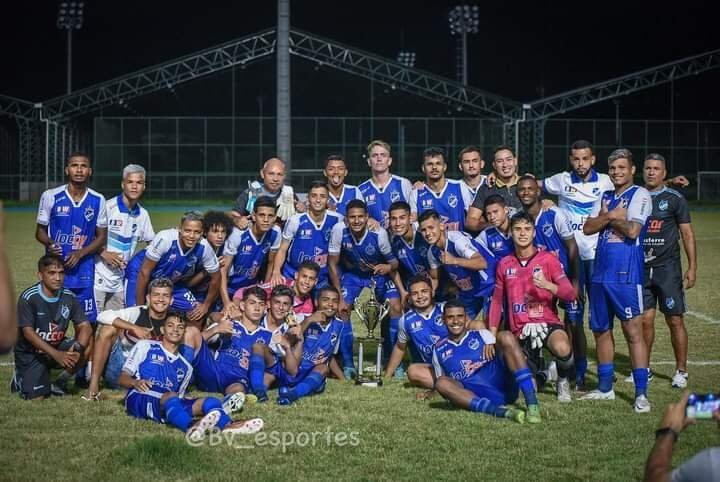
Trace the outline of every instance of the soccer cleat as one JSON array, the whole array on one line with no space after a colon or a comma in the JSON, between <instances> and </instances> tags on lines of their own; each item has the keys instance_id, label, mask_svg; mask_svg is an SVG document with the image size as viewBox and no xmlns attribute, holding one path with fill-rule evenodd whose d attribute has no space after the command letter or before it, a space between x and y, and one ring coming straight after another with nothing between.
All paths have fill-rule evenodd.
<instances>
[{"instance_id":1,"label":"soccer cleat","mask_svg":"<svg viewBox=\"0 0 720 482\"><path fill-rule=\"evenodd\" d=\"M401 379L405 379L406 377L406 373L404 367L400 364L395 370L394 374L394 378L399 380Z\"/></svg>"},{"instance_id":2,"label":"soccer cleat","mask_svg":"<svg viewBox=\"0 0 720 482\"><path fill-rule=\"evenodd\" d=\"M583 394L587 392L587 388L586 383L584 379L580 380L576 380L575 389L574 387L575 392L579 394L583 393Z\"/></svg>"},{"instance_id":3,"label":"soccer cleat","mask_svg":"<svg viewBox=\"0 0 720 482\"><path fill-rule=\"evenodd\" d=\"M671 382L671 387L676 388L686 388L688 383L688 373L680 370L676 370Z\"/></svg>"},{"instance_id":4,"label":"soccer cleat","mask_svg":"<svg viewBox=\"0 0 720 482\"><path fill-rule=\"evenodd\" d=\"M528 406L527 412L525 418L526 421L531 424L536 424L541 423L542 419L540 412L539 406L535 404Z\"/></svg>"},{"instance_id":5,"label":"soccer cleat","mask_svg":"<svg viewBox=\"0 0 720 482\"><path fill-rule=\"evenodd\" d=\"M245 393L241 392L237 392L226 396L223 400L223 409L227 415L240 411L243 407L246 401L246 397Z\"/></svg>"},{"instance_id":6,"label":"soccer cleat","mask_svg":"<svg viewBox=\"0 0 720 482\"><path fill-rule=\"evenodd\" d=\"M636 397L633 408L636 413L646 413L650 412L651 408L650 402L645 395L640 395Z\"/></svg>"},{"instance_id":7,"label":"soccer cleat","mask_svg":"<svg viewBox=\"0 0 720 482\"><path fill-rule=\"evenodd\" d=\"M355 379L357 376L357 370L353 367L345 367L344 369L343 367L343 372L345 379L350 380Z\"/></svg>"},{"instance_id":8,"label":"soccer cleat","mask_svg":"<svg viewBox=\"0 0 720 482\"><path fill-rule=\"evenodd\" d=\"M52 385L51 383L50 391L51 395L56 396L65 396L67 393L67 388L66 384L62 383L53 383Z\"/></svg>"},{"instance_id":9,"label":"soccer cleat","mask_svg":"<svg viewBox=\"0 0 720 482\"><path fill-rule=\"evenodd\" d=\"M258 403L263 403L268 401L269 399L268 395L266 391L257 391L255 392L255 396L256 398Z\"/></svg>"},{"instance_id":10,"label":"soccer cleat","mask_svg":"<svg viewBox=\"0 0 720 482\"><path fill-rule=\"evenodd\" d=\"M525 413L521 410L513 408L508 408L505 414L505 418L518 423L523 424L525 421Z\"/></svg>"},{"instance_id":11,"label":"soccer cleat","mask_svg":"<svg viewBox=\"0 0 720 482\"><path fill-rule=\"evenodd\" d=\"M277 405L290 405L297 399L292 389L286 386L283 386L278 388L278 394Z\"/></svg>"},{"instance_id":12,"label":"soccer cleat","mask_svg":"<svg viewBox=\"0 0 720 482\"><path fill-rule=\"evenodd\" d=\"M101 396L101 392L93 393L95 392L89 392L84 395L81 396L81 399L85 401L91 402L98 401L98 402L102 400Z\"/></svg>"},{"instance_id":13,"label":"soccer cleat","mask_svg":"<svg viewBox=\"0 0 720 482\"><path fill-rule=\"evenodd\" d=\"M207 432L216 426L220 419L222 414L219 410L212 410L204 416L193 425L189 429L186 435L187 439L195 443L200 442L205 438Z\"/></svg>"},{"instance_id":14,"label":"soccer cleat","mask_svg":"<svg viewBox=\"0 0 720 482\"><path fill-rule=\"evenodd\" d=\"M254 419L234 421L223 428L223 433L242 434L254 434L262 430L264 426L264 421L260 418L254 418Z\"/></svg>"},{"instance_id":15,"label":"soccer cleat","mask_svg":"<svg viewBox=\"0 0 720 482\"><path fill-rule=\"evenodd\" d=\"M611 389L610 391L604 392L596 389L591 391L580 397L580 400L615 400L615 395L614 390Z\"/></svg>"},{"instance_id":16,"label":"soccer cleat","mask_svg":"<svg viewBox=\"0 0 720 482\"><path fill-rule=\"evenodd\" d=\"M562 403L570 403L572 400L571 394L570 385L569 381L565 378L558 380L557 385L557 400Z\"/></svg>"}]
</instances>

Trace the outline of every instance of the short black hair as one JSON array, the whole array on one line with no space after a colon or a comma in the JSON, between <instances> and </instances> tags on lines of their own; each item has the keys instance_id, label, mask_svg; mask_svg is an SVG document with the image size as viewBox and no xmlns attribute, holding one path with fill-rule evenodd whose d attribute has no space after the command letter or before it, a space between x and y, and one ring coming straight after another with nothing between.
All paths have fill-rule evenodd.
<instances>
[{"instance_id":1,"label":"short black hair","mask_svg":"<svg viewBox=\"0 0 720 482\"><path fill-rule=\"evenodd\" d=\"M464 312L466 312L466 308L464 302L459 299L455 298L456 299L451 299L445 302L445 304L443 308L443 313L449 309L450 308L462 308Z\"/></svg>"},{"instance_id":2,"label":"short black hair","mask_svg":"<svg viewBox=\"0 0 720 482\"><path fill-rule=\"evenodd\" d=\"M500 146L496 146L493 150L493 158L499 151L503 150L507 150L510 151L514 158L515 154L515 153L513 148L507 145L498 145Z\"/></svg>"},{"instance_id":3,"label":"short black hair","mask_svg":"<svg viewBox=\"0 0 720 482\"><path fill-rule=\"evenodd\" d=\"M395 210L403 210L409 212L407 213L411 212L411 208L409 204L407 202L403 201L394 201L390 206L388 212L391 212Z\"/></svg>"},{"instance_id":4,"label":"short black hair","mask_svg":"<svg viewBox=\"0 0 720 482\"><path fill-rule=\"evenodd\" d=\"M576 140L571 144L570 149L570 154L572 154L572 151L575 150L588 149L593 153L594 153L594 149L592 144L589 141L585 140Z\"/></svg>"},{"instance_id":5,"label":"short black hair","mask_svg":"<svg viewBox=\"0 0 720 482\"><path fill-rule=\"evenodd\" d=\"M292 300L294 297L294 293L292 289L286 285L280 284L273 287L270 294L270 298L285 296L289 297Z\"/></svg>"},{"instance_id":6,"label":"short black hair","mask_svg":"<svg viewBox=\"0 0 720 482\"><path fill-rule=\"evenodd\" d=\"M307 269L313 271L317 274L318 276L321 270L320 266L315 262L310 260L306 260L301 262L296 271L297 272L298 272L302 269Z\"/></svg>"},{"instance_id":7,"label":"short black hair","mask_svg":"<svg viewBox=\"0 0 720 482\"><path fill-rule=\"evenodd\" d=\"M64 266L64 262L62 257L56 254L48 253L39 258L37 265L38 267L38 272L42 272L46 268L50 266L57 265L62 267Z\"/></svg>"},{"instance_id":8,"label":"short black hair","mask_svg":"<svg viewBox=\"0 0 720 482\"><path fill-rule=\"evenodd\" d=\"M518 183L520 183L522 181L531 181L536 183L537 185L537 179L534 175L530 174L524 174L518 178Z\"/></svg>"},{"instance_id":9,"label":"short black hair","mask_svg":"<svg viewBox=\"0 0 720 482\"><path fill-rule=\"evenodd\" d=\"M498 204L502 206L502 207L506 207L507 205L505 198L498 194L492 194L485 199L483 206L483 210L487 212L487 207L494 204Z\"/></svg>"},{"instance_id":10,"label":"short black hair","mask_svg":"<svg viewBox=\"0 0 720 482\"><path fill-rule=\"evenodd\" d=\"M88 161L88 165L92 165L92 162L90 157L88 153L83 151L73 151L68 157L66 161L66 165L70 165L70 160L75 157L82 157L87 159Z\"/></svg>"},{"instance_id":11,"label":"short black hair","mask_svg":"<svg viewBox=\"0 0 720 482\"><path fill-rule=\"evenodd\" d=\"M324 181L319 180L315 180L313 181L312 181L308 189L308 194L314 189L320 188L325 189L329 193L329 189L326 182Z\"/></svg>"},{"instance_id":12,"label":"short black hair","mask_svg":"<svg viewBox=\"0 0 720 482\"><path fill-rule=\"evenodd\" d=\"M366 203L362 200L358 199L354 199L349 202L348 203L346 207L346 213L347 213L352 209L362 209L366 214L367 212L367 207Z\"/></svg>"},{"instance_id":13,"label":"short black hair","mask_svg":"<svg viewBox=\"0 0 720 482\"><path fill-rule=\"evenodd\" d=\"M258 209L262 207L269 207L276 211L277 211L277 205L275 200L268 196L259 196L255 201L253 208L253 213L257 213Z\"/></svg>"},{"instance_id":14,"label":"short black hair","mask_svg":"<svg viewBox=\"0 0 720 482\"><path fill-rule=\"evenodd\" d=\"M330 153L327 157L324 164L324 168L327 168L328 164L332 161L341 161L346 164L346 162L343 156L339 154L335 153Z\"/></svg>"},{"instance_id":15,"label":"short black hair","mask_svg":"<svg viewBox=\"0 0 720 482\"><path fill-rule=\"evenodd\" d=\"M207 235L213 226L222 226L225 230L227 236L229 236L232 231L234 225L231 219L225 212L217 211L205 211L203 222L205 235Z\"/></svg>"},{"instance_id":16,"label":"short black hair","mask_svg":"<svg viewBox=\"0 0 720 482\"><path fill-rule=\"evenodd\" d=\"M267 295L265 290L256 285L247 288L243 291L243 295L242 300L244 301L248 300L251 295L254 296L264 302L267 301Z\"/></svg>"},{"instance_id":17,"label":"short black hair","mask_svg":"<svg viewBox=\"0 0 720 482\"><path fill-rule=\"evenodd\" d=\"M432 218L439 220L440 220L440 217L437 211L433 210L427 210L422 213L418 218L418 224L420 224L425 221Z\"/></svg>"},{"instance_id":18,"label":"short black hair","mask_svg":"<svg viewBox=\"0 0 720 482\"><path fill-rule=\"evenodd\" d=\"M321 288L317 289L316 298L316 300L320 298L322 293L327 292L331 292L339 296L341 296L339 292L334 286L330 285L326 285Z\"/></svg>"},{"instance_id":19,"label":"short black hair","mask_svg":"<svg viewBox=\"0 0 720 482\"><path fill-rule=\"evenodd\" d=\"M412 285L419 283L425 283L432 288L432 282L426 274L420 273L413 275L406 283L409 290Z\"/></svg>"},{"instance_id":20,"label":"short black hair","mask_svg":"<svg viewBox=\"0 0 720 482\"><path fill-rule=\"evenodd\" d=\"M424 158L433 157L442 157L444 163L445 162L446 156L445 150L441 148L436 146L432 146L425 149L424 148L423 155Z\"/></svg>"},{"instance_id":21,"label":"short black hair","mask_svg":"<svg viewBox=\"0 0 720 482\"><path fill-rule=\"evenodd\" d=\"M186 313L182 311L172 309L167 312L164 320L163 321L163 326L169 319L173 318L176 318L184 324L187 324L187 320Z\"/></svg>"},{"instance_id":22,"label":"short black hair","mask_svg":"<svg viewBox=\"0 0 720 482\"><path fill-rule=\"evenodd\" d=\"M519 211L512 216L510 220L510 229L516 224L520 222L526 222L530 224L534 227L535 220L532 217L527 211Z\"/></svg>"}]
</instances>

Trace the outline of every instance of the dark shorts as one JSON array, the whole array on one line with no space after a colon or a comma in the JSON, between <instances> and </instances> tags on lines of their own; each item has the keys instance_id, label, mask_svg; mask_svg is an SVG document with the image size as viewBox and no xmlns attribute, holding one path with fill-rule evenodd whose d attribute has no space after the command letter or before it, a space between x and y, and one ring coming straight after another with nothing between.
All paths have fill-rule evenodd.
<instances>
[{"instance_id":1,"label":"dark shorts","mask_svg":"<svg viewBox=\"0 0 720 482\"><path fill-rule=\"evenodd\" d=\"M14 387L20 394L23 399L31 399L50 396L51 391L50 370L56 368L61 368L54 359L43 353L33 353L15 352L15 374L13 382ZM73 338L66 338L56 347L59 351L68 351L74 342Z\"/></svg>"},{"instance_id":2,"label":"dark shorts","mask_svg":"<svg viewBox=\"0 0 720 482\"><path fill-rule=\"evenodd\" d=\"M663 265L654 267L645 267L644 283L643 290L644 310L655 309L658 305L661 312L667 315L683 315L687 310L683 286L682 268L680 262L674 262Z\"/></svg>"},{"instance_id":3,"label":"dark shorts","mask_svg":"<svg viewBox=\"0 0 720 482\"><path fill-rule=\"evenodd\" d=\"M547 324L548 330L548 334L544 340L543 347L533 349L531 346L532 339L529 337L519 341L522 350L527 360L528 366L534 375L539 371L546 369L543 353L543 349L545 348L550 337L556 330L565 330L561 325L553 324Z\"/></svg>"}]
</instances>

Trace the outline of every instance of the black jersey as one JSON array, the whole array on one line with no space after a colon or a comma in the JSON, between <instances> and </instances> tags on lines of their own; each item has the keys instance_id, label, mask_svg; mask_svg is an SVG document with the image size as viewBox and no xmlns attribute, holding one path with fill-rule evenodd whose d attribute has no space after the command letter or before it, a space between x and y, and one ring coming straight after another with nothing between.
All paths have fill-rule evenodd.
<instances>
[{"instance_id":1,"label":"black jersey","mask_svg":"<svg viewBox=\"0 0 720 482\"><path fill-rule=\"evenodd\" d=\"M691 220L687 201L678 191L665 187L661 190L650 192L653 202L652 213L647 222L647 231L643 242L645 261L646 266L654 267L674 262L680 262L679 229L679 224L689 224Z\"/></svg>"},{"instance_id":2,"label":"black jersey","mask_svg":"<svg viewBox=\"0 0 720 482\"><path fill-rule=\"evenodd\" d=\"M37 351L33 345L23 336L22 328L31 326L41 339L56 348L63 340L71 321L76 326L81 323L89 321L75 296L71 291L63 288L55 298L47 297L42 291L41 283L37 283L24 291L20 296L17 304L19 335L15 349L15 353L33 353Z\"/></svg>"}]
</instances>

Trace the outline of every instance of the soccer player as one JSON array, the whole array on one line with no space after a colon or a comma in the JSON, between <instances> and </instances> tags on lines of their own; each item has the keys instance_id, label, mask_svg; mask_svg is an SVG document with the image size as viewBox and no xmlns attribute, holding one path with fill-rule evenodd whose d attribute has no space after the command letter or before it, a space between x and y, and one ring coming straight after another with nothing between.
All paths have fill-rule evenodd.
<instances>
[{"instance_id":1,"label":"soccer player","mask_svg":"<svg viewBox=\"0 0 720 482\"><path fill-rule=\"evenodd\" d=\"M146 188L146 171L141 165L129 164L123 169L121 187L122 192L106 202L107 225L107 242L95 259L94 294L98 313L107 310L118 310L124 308L125 298L124 290L125 280L125 268L136 250L138 243L152 241L155 233L147 210L138 203Z\"/></svg>"},{"instance_id":2,"label":"soccer player","mask_svg":"<svg viewBox=\"0 0 720 482\"><path fill-rule=\"evenodd\" d=\"M245 230L233 229L225 244L223 252L223 261L221 269L221 283L220 294L225 309L229 308L234 295L239 289L256 284L261 281L260 277L262 268L266 266L266 271L271 271L281 240L281 232L279 227L275 225L277 207L274 201L268 197L262 196L256 200L253 206L252 221Z\"/></svg>"},{"instance_id":3,"label":"soccer player","mask_svg":"<svg viewBox=\"0 0 720 482\"><path fill-rule=\"evenodd\" d=\"M107 224L105 200L103 196L87 186L92 172L90 158L85 153L74 153L69 156L65 169L65 174L68 178L68 184L45 191L40 200L37 218L36 238L46 249L46 253L60 255L65 262L64 288L73 292L77 297L89 321L94 325L97 313L93 290L95 266L94 255L106 244L107 234Z\"/></svg>"},{"instance_id":4,"label":"soccer player","mask_svg":"<svg viewBox=\"0 0 720 482\"><path fill-rule=\"evenodd\" d=\"M384 227L388 226L389 208L392 203L398 201L409 202L412 189L412 185L408 179L390 173L390 167L392 163L391 148L389 144L381 140L374 140L369 144L367 149L369 165L372 177L358 186L363 196L370 217Z\"/></svg>"},{"instance_id":5,"label":"soccer player","mask_svg":"<svg viewBox=\"0 0 720 482\"><path fill-rule=\"evenodd\" d=\"M349 319L350 310L356 298L364 287L375 286L375 295L382 304L388 298L390 306L390 318L383 348L387 360L396 341L398 323L402 310L398 291L391 277L398 267L398 261L393 254L386 230L381 228L376 231L370 230L368 226L368 212L365 203L360 200L353 200L347 205L346 224L339 223L333 228L329 248L329 272L331 284L342 296L338 310L343 318ZM395 375L401 378L404 374L400 369Z\"/></svg>"},{"instance_id":6,"label":"soccer player","mask_svg":"<svg viewBox=\"0 0 720 482\"><path fill-rule=\"evenodd\" d=\"M87 394L82 398L87 401L101 401L101 394L99 390L100 376L104 378L106 387L119 388L118 381L121 370L127 359L130 351L138 340L149 339L159 340L161 336L161 328L167 316L173 293L173 283L167 278L156 278L149 283L146 306L136 306L123 309L102 311L98 316L99 327L92 357L92 365L90 381Z\"/></svg>"},{"instance_id":7,"label":"soccer player","mask_svg":"<svg viewBox=\"0 0 720 482\"><path fill-rule=\"evenodd\" d=\"M222 273L226 260L223 255L226 241L234 229L234 225L230 217L226 213L219 211L207 211L203 216L203 235L212 249L218 260L220 271ZM207 298L211 277L209 273L203 269L199 269L187 283L187 285L191 290L197 302L202 303ZM215 302L209 309L210 312L220 308L221 297L217 297ZM221 288L222 286L222 275L221 277Z\"/></svg>"},{"instance_id":8,"label":"soccer player","mask_svg":"<svg viewBox=\"0 0 720 482\"><path fill-rule=\"evenodd\" d=\"M576 291L568 279L558 258L547 250L538 250L533 243L536 234L534 220L528 212L522 212L514 215L511 220L511 232L514 244L514 255L508 256L499 261L497 266L496 279L488 320L491 332L496 335L502 321L504 309L510 330L521 342L528 359L528 363L538 368L542 363L542 351L545 346L556 359L558 372L557 397L559 402L571 402L570 386L568 378L574 368L574 363L570 341L557 314L555 297L568 302L576 298Z\"/></svg>"},{"instance_id":9,"label":"soccer player","mask_svg":"<svg viewBox=\"0 0 720 482\"><path fill-rule=\"evenodd\" d=\"M284 346L286 353L282 362L278 361L269 369L279 386L277 404L282 405L289 405L301 398L324 391L326 379L331 370L339 379L343 379L343 374L335 363L333 356L338 353L343 323L336 317L341 294L334 288L329 286L318 289L318 310L312 315L301 322L297 344L292 349L288 343ZM256 350L251 361L251 376L253 376L253 387L262 382L265 371L265 359ZM258 399L267 398L264 383L258 394Z\"/></svg>"},{"instance_id":10,"label":"soccer player","mask_svg":"<svg viewBox=\"0 0 720 482\"><path fill-rule=\"evenodd\" d=\"M399 322L398 337L385 372L386 377L390 378L403 359L409 345L413 361L408 367L407 374L409 382L414 385L432 391L434 384L432 369L432 356L433 348L438 341L449 336L442 317L444 303L436 303L433 297L433 290L430 278L424 275L416 275L408 280L408 287L410 294L411 308L405 312ZM421 393L420 397L427 397L429 393Z\"/></svg>"},{"instance_id":11,"label":"soccer player","mask_svg":"<svg viewBox=\"0 0 720 482\"><path fill-rule=\"evenodd\" d=\"M193 374L193 367L186 357L189 353L188 347L182 344L186 328L185 322L181 315L174 313L166 317L161 328L163 335L160 341L140 340L131 351L119 377L119 384L128 389L125 399L125 406L128 414L135 417L172 425L186 433L191 441L200 442L209 430L216 427L227 433L255 433L262 429L263 421L259 419L233 422L219 400L213 397L185 398L185 393ZM244 394L240 393L234 396L235 406L244 404ZM193 417L202 416L194 425Z\"/></svg>"},{"instance_id":12,"label":"soccer player","mask_svg":"<svg viewBox=\"0 0 720 482\"><path fill-rule=\"evenodd\" d=\"M185 343L193 349L194 353L192 364L196 371L196 383L201 390L209 392L222 393L226 395L224 402L230 403L233 394L238 392L251 393L251 389L248 371L254 343L269 344L272 333L259 325L265 313L267 296L263 288L252 286L245 289L243 293L241 320L232 320L226 316L219 322L211 325L201 333L197 328L189 327L185 336ZM218 345L213 351L210 345Z\"/></svg>"},{"instance_id":13,"label":"soccer player","mask_svg":"<svg viewBox=\"0 0 720 482\"><path fill-rule=\"evenodd\" d=\"M499 260L515 251L510 233L510 217L507 205L503 197L494 193L486 198L484 206L484 210L488 225L474 240L479 243L486 249L492 252L495 257Z\"/></svg>"},{"instance_id":14,"label":"soccer player","mask_svg":"<svg viewBox=\"0 0 720 482\"><path fill-rule=\"evenodd\" d=\"M427 210L435 210L441 217L448 230L454 230L463 231L466 212L467 207L472 203L472 196L469 189L465 189L460 181L445 178L447 167L444 150L436 147L426 148L423 155L422 171L425 175L425 182L422 186L412 191L409 203L413 211L420 215Z\"/></svg>"},{"instance_id":15,"label":"soccer player","mask_svg":"<svg viewBox=\"0 0 720 482\"><path fill-rule=\"evenodd\" d=\"M12 278L6 253L5 230L5 216L2 203L0 200L0 354L5 354L12 348L17 338L17 321Z\"/></svg>"},{"instance_id":16,"label":"soccer player","mask_svg":"<svg viewBox=\"0 0 720 482\"><path fill-rule=\"evenodd\" d=\"M615 190L604 192L601 199L596 202L583 227L583 232L588 235L600 233L597 248L590 291L591 307L590 323L596 342L598 361L598 388L580 398L586 400L614 400L615 394L613 389L614 369L613 361L615 348L612 333L614 317L620 318L623 332L628 343L635 389L634 409L636 413L648 413L651 407L647 398L648 366L647 348L642 334L642 317L643 305L642 292L644 268L643 243L647 220L652 210L652 198L645 188L633 184L634 166L631 152L627 149L615 149L608 158L609 174Z\"/></svg>"},{"instance_id":17,"label":"soccer player","mask_svg":"<svg viewBox=\"0 0 720 482\"><path fill-rule=\"evenodd\" d=\"M435 389L445 398L455 405L474 412L479 412L500 418L506 418L518 422L541 423L541 417L531 370L526 366L525 358L516 338L508 331L499 332L496 337L487 330L468 330L468 319L463 301L450 299L444 306L443 319L449 333L448 337L438 342L433 349L433 364L435 376ZM527 414L521 410L507 407L518 399L519 391L522 391L527 405Z\"/></svg>"},{"instance_id":18,"label":"soccer player","mask_svg":"<svg viewBox=\"0 0 720 482\"><path fill-rule=\"evenodd\" d=\"M563 211L555 206L543 209L540 197L540 189L534 177L530 175L523 175L518 182L517 193L525 211L534 219L535 227L533 244L539 249L548 251L556 256L559 260L576 293L580 292L580 276L581 270L578 246L569 220ZM565 313L566 328L573 344L573 351L576 362L580 361L583 367L587 366L586 344L582 327L582 321L583 313L580 309L580 305L577 299L569 302L561 302ZM584 384L584 371L579 375L576 370L576 387Z\"/></svg>"},{"instance_id":19,"label":"soccer player","mask_svg":"<svg viewBox=\"0 0 720 482\"><path fill-rule=\"evenodd\" d=\"M38 259L38 283L23 291L17 302L19 333L17 343L14 348L15 372L11 386L13 392L17 391L24 400L40 400L52 394L63 395L65 382L72 372L78 371L85 365L86 351L90 342L92 331L88 318L78 300L72 292L64 288L65 268L66 262L57 254L47 254ZM52 368L64 368L56 386L50 384L50 372ZM75 332L75 339L65 336L71 322Z\"/></svg>"},{"instance_id":20,"label":"soccer player","mask_svg":"<svg viewBox=\"0 0 720 482\"><path fill-rule=\"evenodd\" d=\"M169 278L174 284L174 290L171 308L188 313L188 319L195 323L202 323L205 316L217 297L220 283L219 264L212 247L202 235L204 228L202 212L189 211L182 216L179 227L160 231L155 237L150 245L133 256L126 269L126 307L136 306L138 301L145 299L148 283L153 279L163 277ZM197 302L192 292L186 284L200 269L204 269L211 277L206 299L201 303Z\"/></svg>"},{"instance_id":21,"label":"soccer player","mask_svg":"<svg viewBox=\"0 0 720 482\"><path fill-rule=\"evenodd\" d=\"M672 378L671 385L675 388L686 388L688 379L687 367L688 337L683 315L686 310L684 289L690 289L695 285L697 266L696 243L687 202L679 192L664 186L665 178L667 174L665 159L660 154L652 153L645 158L643 173L645 186L650 192L653 204L643 245L645 261L644 288L643 336L648 347L648 362L654 340L654 322L658 303L669 328L676 364L676 370ZM681 237L688 261L688 268L683 276L680 256L679 237Z\"/></svg>"},{"instance_id":22,"label":"soccer player","mask_svg":"<svg viewBox=\"0 0 720 482\"><path fill-rule=\"evenodd\" d=\"M345 216L347 203L351 200L356 199L364 199L358 187L350 185L344 183L348 170L344 158L337 154L330 154L326 159L323 173L326 179L329 192L328 207L331 210L336 212L342 216Z\"/></svg>"},{"instance_id":23,"label":"soccer player","mask_svg":"<svg viewBox=\"0 0 720 482\"><path fill-rule=\"evenodd\" d=\"M500 146L495 148L494 152L493 169L495 180L493 184L484 183L479 186L474 201L468 210L465 225L468 232L479 233L488 224L483 218L484 210L483 210L486 198L493 194L501 195L505 200L508 206L519 210L521 207L516 195L516 187L519 177L517 173L518 164L513 149L507 146Z\"/></svg>"},{"instance_id":24,"label":"soccer player","mask_svg":"<svg viewBox=\"0 0 720 482\"><path fill-rule=\"evenodd\" d=\"M459 168L463 175L461 181L471 194L473 201L477 193L478 188L486 181L486 176L481 173L485 165L480 148L476 146L470 145L465 147L459 152L458 157ZM466 205L467 209L472 203Z\"/></svg>"},{"instance_id":25,"label":"soccer player","mask_svg":"<svg viewBox=\"0 0 720 482\"><path fill-rule=\"evenodd\" d=\"M445 231L436 212L427 210L419 219L419 228L427 243L431 246L428 252L428 260L431 276L437 280L440 275L440 267L447 274L458 290L458 296L465 304L467 313L471 320L475 320L483 309L486 301L489 303L489 297L494 286L495 257L481 246L474 244L470 237L460 231ZM486 251L481 254L478 249Z\"/></svg>"},{"instance_id":26,"label":"soccer player","mask_svg":"<svg viewBox=\"0 0 720 482\"><path fill-rule=\"evenodd\" d=\"M332 229L338 223L342 224L342 215L327 209L328 199L328 186L321 181L315 181L311 184L308 194L308 212L293 215L287 222L283 231L282 240L273 264L271 281L273 285L284 283L283 279L293 279L298 268L305 261L314 261L321 269L318 281L320 286L326 284L328 278L327 269L328 248Z\"/></svg>"}]
</instances>

